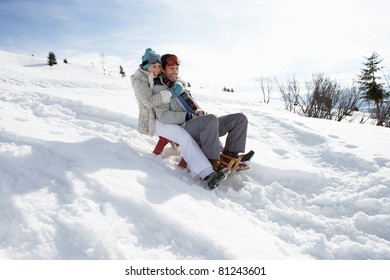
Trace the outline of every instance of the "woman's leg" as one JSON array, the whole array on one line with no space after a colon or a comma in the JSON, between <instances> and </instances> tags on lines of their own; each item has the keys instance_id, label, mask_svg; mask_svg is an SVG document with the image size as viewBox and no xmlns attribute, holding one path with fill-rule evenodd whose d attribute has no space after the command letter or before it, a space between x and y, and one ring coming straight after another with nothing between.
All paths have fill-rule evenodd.
<instances>
[{"instance_id":1,"label":"woman's leg","mask_svg":"<svg viewBox=\"0 0 390 280\"><path fill-rule=\"evenodd\" d=\"M170 124L164 124L157 120L155 126L155 133L159 136L164 137L178 144L179 144L181 153L189 168L192 176L198 176L202 178L202 179L208 175L213 172L212 166L202 151L199 146L188 132L182 127L178 125Z\"/></svg>"}]
</instances>

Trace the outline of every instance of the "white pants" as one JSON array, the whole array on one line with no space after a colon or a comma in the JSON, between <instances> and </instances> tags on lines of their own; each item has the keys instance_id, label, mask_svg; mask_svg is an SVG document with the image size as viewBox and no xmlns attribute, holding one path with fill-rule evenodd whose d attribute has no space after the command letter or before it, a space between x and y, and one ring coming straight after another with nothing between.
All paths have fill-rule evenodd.
<instances>
[{"instance_id":1,"label":"white pants","mask_svg":"<svg viewBox=\"0 0 390 280\"><path fill-rule=\"evenodd\" d=\"M176 143L180 146L180 150L183 157L187 164L192 176L198 176L202 179L214 171L210 163L199 146L189 133L182 127L178 125L174 124L164 124L157 120L156 119L155 126L155 135L164 137Z\"/></svg>"}]
</instances>

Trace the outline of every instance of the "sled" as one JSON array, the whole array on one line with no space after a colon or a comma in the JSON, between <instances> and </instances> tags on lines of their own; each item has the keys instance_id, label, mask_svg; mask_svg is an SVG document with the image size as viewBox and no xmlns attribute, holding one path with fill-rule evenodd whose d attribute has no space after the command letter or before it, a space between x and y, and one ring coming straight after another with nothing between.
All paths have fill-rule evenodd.
<instances>
[{"instance_id":1,"label":"sled","mask_svg":"<svg viewBox=\"0 0 390 280\"><path fill-rule=\"evenodd\" d=\"M227 155L223 153L220 154L220 159L219 161L220 165L227 169L228 171L227 175L229 176L236 171L237 172L238 172L249 169L250 168L249 165L243 162L241 162L243 156L233 157Z\"/></svg>"},{"instance_id":2,"label":"sled","mask_svg":"<svg viewBox=\"0 0 390 280\"><path fill-rule=\"evenodd\" d=\"M249 165L243 162L241 162L242 156L237 157L232 157L227 155L223 153L221 153L219 162L221 167L223 168L220 169L227 169L227 175L229 176L236 171L237 172L238 172L249 169ZM160 136L158 141L154 149L153 153L157 155L160 155L163 151L166 145L171 144L173 148L174 147L180 146L176 143L166 138ZM183 157L177 165L178 166L185 169L187 168L187 164ZM219 171L221 170L217 170L215 171Z\"/></svg>"},{"instance_id":3,"label":"sled","mask_svg":"<svg viewBox=\"0 0 390 280\"><path fill-rule=\"evenodd\" d=\"M171 147L176 147L180 146L176 143L168 139L161 136L160 136L158 141L154 149L153 153L157 155L160 155L163 151L166 145L170 143L173 146ZM183 157L182 157L180 161L177 165L182 168L185 169L187 168L187 164Z\"/></svg>"}]
</instances>

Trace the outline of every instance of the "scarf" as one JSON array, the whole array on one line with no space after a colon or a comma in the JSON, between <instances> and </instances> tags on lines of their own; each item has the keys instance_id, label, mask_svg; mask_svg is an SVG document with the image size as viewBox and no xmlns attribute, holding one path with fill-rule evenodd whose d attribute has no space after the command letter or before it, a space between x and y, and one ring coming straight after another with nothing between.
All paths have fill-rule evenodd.
<instances>
[{"instance_id":1,"label":"scarf","mask_svg":"<svg viewBox=\"0 0 390 280\"><path fill-rule=\"evenodd\" d=\"M200 108L191 95L188 90L184 90L178 97L177 95L178 100L180 101L187 113L194 114L195 114L196 111L200 109ZM165 77L163 79L163 83L170 88L172 87L174 83L170 81Z\"/></svg>"}]
</instances>

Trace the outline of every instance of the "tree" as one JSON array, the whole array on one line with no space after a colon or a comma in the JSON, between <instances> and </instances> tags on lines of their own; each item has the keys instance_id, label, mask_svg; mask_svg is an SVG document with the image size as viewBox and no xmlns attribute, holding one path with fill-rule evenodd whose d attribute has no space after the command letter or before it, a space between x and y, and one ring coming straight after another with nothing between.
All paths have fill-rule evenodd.
<instances>
[{"instance_id":1,"label":"tree","mask_svg":"<svg viewBox=\"0 0 390 280\"><path fill-rule=\"evenodd\" d=\"M123 69L122 65L120 65L119 69L120 67L120 72L119 72L123 78L127 76L126 75Z\"/></svg>"},{"instance_id":2,"label":"tree","mask_svg":"<svg viewBox=\"0 0 390 280\"><path fill-rule=\"evenodd\" d=\"M373 101L375 105L375 117L377 120L377 125L381 125L384 121L381 111L382 105L385 98L389 96L389 93L385 91L383 87L383 83L378 82L381 78L377 73L384 67L378 66L383 60L379 60L379 56L375 51L369 58L365 57L367 60L367 62L362 64L366 67L361 69L361 73L359 76L360 80L357 82L360 84L360 88L363 92L363 97L368 101Z\"/></svg>"},{"instance_id":3,"label":"tree","mask_svg":"<svg viewBox=\"0 0 390 280\"><path fill-rule=\"evenodd\" d=\"M272 90L272 81L269 79L264 78L261 76L258 80L260 84L260 86L263 96L263 102L267 104L270 102L270 97Z\"/></svg>"},{"instance_id":4,"label":"tree","mask_svg":"<svg viewBox=\"0 0 390 280\"><path fill-rule=\"evenodd\" d=\"M285 105L285 109L289 111L294 111L295 113L296 106L302 106L303 104L299 102L300 94L300 89L299 84L295 77L295 75L292 79L287 81L287 86L280 84L276 78L275 79L276 84L280 91L282 95ZM301 107L302 112L304 111L304 107Z\"/></svg>"},{"instance_id":5,"label":"tree","mask_svg":"<svg viewBox=\"0 0 390 280\"><path fill-rule=\"evenodd\" d=\"M57 64L56 57L54 53L55 52L49 52L48 59L48 65L52 66L56 64Z\"/></svg>"},{"instance_id":6,"label":"tree","mask_svg":"<svg viewBox=\"0 0 390 280\"><path fill-rule=\"evenodd\" d=\"M233 88L231 89L227 88L224 86L222 90L222 91L227 92L234 92Z\"/></svg>"},{"instance_id":7,"label":"tree","mask_svg":"<svg viewBox=\"0 0 390 280\"><path fill-rule=\"evenodd\" d=\"M350 89L342 89L340 97L337 101L339 102L336 105L337 110L335 112L335 120L340 121L342 120L348 116L352 116L354 111L359 111L359 107L360 107L362 102L360 90L357 87L353 85Z\"/></svg>"},{"instance_id":8,"label":"tree","mask_svg":"<svg viewBox=\"0 0 390 280\"><path fill-rule=\"evenodd\" d=\"M288 85L280 84L275 77L276 84L281 92L287 110L295 112L296 108L302 112L305 116L310 117L336 120L340 121L347 117L352 115L354 111L358 110L361 101L360 92L357 88L353 87L350 89L342 89L339 83L321 74L312 74L312 80L306 81L306 95L301 97L299 84L295 77L291 80L286 81Z\"/></svg>"},{"instance_id":9,"label":"tree","mask_svg":"<svg viewBox=\"0 0 390 280\"><path fill-rule=\"evenodd\" d=\"M105 76L105 70L106 72L105 65L105 54L101 52L99 55L100 57L102 68L102 69Z\"/></svg>"},{"instance_id":10,"label":"tree","mask_svg":"<svg viewBox=\"0 0 390 280\"><path fill-rule=\"evenodd\" d=\"M308 117L320 118L327 119L332 119L334 114L334 110L339 101L342 92L339 85L336 81L332 81L329 77L326 77L322 74L314 74L311 81L306 82L306 86L308 94L307 103L307 108L306 113Z\"/></svg>"}]
</instances>

